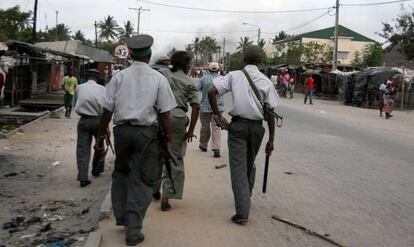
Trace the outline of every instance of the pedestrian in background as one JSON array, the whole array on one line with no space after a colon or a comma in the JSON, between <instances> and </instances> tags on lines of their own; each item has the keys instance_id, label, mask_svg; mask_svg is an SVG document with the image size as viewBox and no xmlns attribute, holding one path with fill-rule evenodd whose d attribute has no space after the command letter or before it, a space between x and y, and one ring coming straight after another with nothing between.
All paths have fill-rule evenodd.
<instances>
[{"instance_id":1,"label":"pedestrian in background","mask_svg":"<svg viewBox=\"0 0 414 247\"><path fill-rule=\"evenodd\" d=\"M305 105L309 96L309 102L312 106L312 98L314 87L314 78L313 80L312 75L308 74L305 80L305 87L306 91L304 101L304 103Z\"/></svg>"},{"instance_id":2,"label":"pedestrian in background","mask_svg":"<svg viewBox=\"0 0 414 247\"><path fill-rule=\"evenodd\" d=\"M384 116L383 115L382 112L383 114L384 102L384 91L386 88L386 82L384 82L380 85L379 90L379 105L380 117Z\"/></svg>"},{"instance_id":3,"label":"pedestrian in background","mask_svg":"<svg viewBox=\"0 0 414 247\"><path fill-rule=\"evenodd\" d=\"M97 142L95 146L96 150L102 150L107 126L114 115L114 140L116 156L114 170L112 176L111 196L116 225L125 226L126 240L127 245L136 245L145 240L142 232L144 217L151 200L155 184L159 179L158 163L160 154L159 124L163 126L168 138L166 145L169 149L172 147L170 115L170 111L176 107L176 103L168 82L165 77L153 69L148 64L151 57L151 47L154 39L148 35L138 35L128 39L127 44L131 52L131 56L134 61L132 65L114 75L105 89L105 94L99 101L104 110L101 120Z\"/></svg>"},{"instance_id":4,"label":"pedestrian in background","mask_svg":"<svg viewBox=\"0 0 414 247\"><path fill-rule=\"evenodd\" d=\"M103 110L98 101L102 96L103 98L105 88L97 83L100 77L100 72L95 69L91 69L86 72L87 82L78 86L76 89L74 96L74 110L80 117L77 127L77 143L76 154L78 173L77 180L80 181L80 186L84 187L90 184L91 182L88 178L88 170L91 157L92 136L97 139L100 120Z\"/></svg>"},{"instance_id":5,"label":"pedestrian in background","mask_svg":"<svg viewBox=\"0 0 414 247\"><path fill-rule=\"evenodd\" d=\"M176 51L171 57L171 68L167 68L159 70L168 80L178 106L172 110L171 113L173 148L178 151L182 159L177 162L180 163L176 166L171 166L171 172L175 187L175 192L171 180L167 178L163 180L162 187L161 206L161 210L166 211L171 208L171 204L169 203L169 199L182 199L183 195L185 175L184 160L187 145L186 142L192 142L193 138L195 138L194 132L195 126L199 116L199 108L198 93L192 79L186 74L190 71L192 57L185 51ZM188 111L188 106L189 104L192 110L191 115L191 119L190 122L186 114ZM188 124L189 126L187 131Z\"/></svg>"},{"instance_id":6,"label":"pedestrian in background","mask_svg":"<svg viewBox=\"0 0 414 247\"><path fill-rule=\"evenodd\" d=\"M71 69L68 75L64 77L62 85L62 89L64 90L64 99L65 113L65 117L70 118L72 109L73 102L73 98L75 91L76 88L78 84L77 78L75 77L75 73L74 69Z\"/></svg>"},{"instance_id":7,"label":"pedestrian in background","mask_svg":"<svg viewBox=\"0 0 414 247\"><path fill-rule=\"evenodd\" d=\"M221 135L221 129L214 120L212 110L208 98L208 93L211 87L214 79L221 77L218 73L221 66L216 62L211 62L208 67L210 73L206 75L199 80L197 84L197 90L202 93L202 97L200 103L200 120L201 124L200 135L200 142L199 149L206 153L211 135L212 140L211 147L214 157L220 157ZM224 111L224 100L222 95L217 95L217 101L220 114Z\"/></svg>"},{"instance_id":8,"label":"pedestrian in background","mask_svg":"<svg viewBox=\"0 0 414 247\"><path fill-rule=\"evenodd\" d=\"M291 77L289 78L289 82L288 87L290 95L290 98L293 98L295 85L295 79L293 75L288 77Z\"/></svg>"},{"instance_id":9,"label":"pedestrian in background","mask_svg":"<svg viewBox=\"0 0 414 247\"><path fill-rule=\"evenodd\" d=\"M391 80L387 80L385 89L384 90L383 97L384 107L384 111L386 115L386 119L388 119L394 115L390 114L392 113L394 105L394 97L395 91L391 84L393 84Z\"/></svg>"},{"instance_id":10,"label":"pedestrian in background","mask_svg":"<svg viewBox=\"0 0 414 247\"><path fill-rule=\"evenodd\" d=\"M262 124L264 117L264 112L260 102L266 103L269 109L273 109L277 107L280 101L271 81L263 74L259 70L257 66L261 63L262 49L258 46L254 45L246 48L244 55L244 61L246 65L243 70L230 72L227 76L214 80L213 85L210 90L209 95L209 99L211 107L216 119L223 128L228 129L228 136L229 158L232 187L234 196L236 213L231 219L235 224L245 224L248 220L250 209L252 191L254 186L255 178L255 166L254 162L261 145L265 130ZM233 117L230 126L225 118L221 116L217 103L217 95L226 93L230 91L232 93L233 103L233 108L228 114ZM273 117L268 117L269 137L265 150L267 155L272 154L274 142L275 120ZM252 81L261 97L259 100L254 93L248 78Z\"/></svg>"}]
</instances>

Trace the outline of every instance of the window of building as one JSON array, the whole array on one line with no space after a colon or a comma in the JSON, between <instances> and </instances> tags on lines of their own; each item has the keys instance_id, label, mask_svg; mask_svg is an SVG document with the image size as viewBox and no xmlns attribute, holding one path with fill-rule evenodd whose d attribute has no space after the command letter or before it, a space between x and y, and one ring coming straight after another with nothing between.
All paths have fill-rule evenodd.
<instances>
[{"instance_id":1,"label":"window of building","mask_svg":"<svg viewBox=\"0 0 414 247\"><path fill-rule=\"evenodd\" d=\"M340 60L348 60L349 54L349 52L345 51L338 51L337 56L339 61Z\"/></svg>"}]
</instances>

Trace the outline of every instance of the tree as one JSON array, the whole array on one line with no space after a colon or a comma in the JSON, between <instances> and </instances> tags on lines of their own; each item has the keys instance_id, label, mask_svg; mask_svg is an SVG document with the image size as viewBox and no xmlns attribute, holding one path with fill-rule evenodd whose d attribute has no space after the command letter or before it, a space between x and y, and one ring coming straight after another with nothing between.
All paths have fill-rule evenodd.
<instances>
[{"instance_id":1,"label":"tree","mask_svg":"<svg viewBox=\"0 0 414 247\"><path fill-rule=\"evenodd\" d=\"M76 31L74 35L73 34L72 39L81 41L82 43L86 44L87 42L87 41L84 34L79 30L77 31Z\"/></svg>"},{"instance_id":2,"label":"tree","mask_svg":"<svg viewBox=\"0 0 414 247\"><path fill-rule=\"evenodd\" d=\"M57 26L53 28L48 30L49 40L58 41L63 41L70 40L71 36L71 32L69 27L62 23L63 24L58 24Z\"/></svg>"},{"instance_id":3,"label":"tree","mask_svg":"<svg viewBox=\"0 0 414 247\"><path fill-rule=\"evenodd\" d=\"M100 28L100 32L99 37L108 40L106 41L113 40L118 36L119 29L120 29L116 21L113 16L108 15L108 16L104 18L104 20L99 22L98 25L99 30Z\"/></svg>"},{"instance_id":4,"label":"tree","mask_svg":"<svg viewBox=\"0 0 414 247\"><path fill-rule=\"evenodd\" d=\"M229 61L230 67L228 68L232 71L233 70L238 70L242 68L243 68L244 64L244 56L242 52L238 51L230 55Z\"/></svg>"},{"instance_id":5,"label":"tree","mask_svg":"<svg viewBox=\"0 0 414 247\"><path fill-rule=\"evenodd\" d=\"M351 64L353 67L357 67L359 68L364 67L364 58L360 51L356 51L354 54L354 56L351 62Z\"/></svg>"},{"instance_id":6,"label":"tree","mask_svg":"<svg viewBox=\"0 0 414 247\"><path fill-rule=\"evenodd\" d=\"M102 42L99 42L97 48L100 49L105 50L111 53L112 54L113 54L115 49L117 45L117 44L111 41L106 41Z\"/></svg>"},{"instance_id":7,"label":"tree","mask_svg":"<svg viewBox=\"0 0 414 247\"><path fill-rule=\"evenodd\" d=\"M301 61L305 63L318 64L326 64L330 62L332 60L331 57L332 52L329 46L325 44L321 44L317 42L313 41L303 44L302 57Z\"/></svg>"},{"instance_id":8,"label":"tree","mask_svg":"<svg viewBox=\"0 0 414 247\"><path fill-rule=\"evenodd\" d=\"M405 55L407 59L411 60L414 59L414 9L412 13L404 13L400 15L394 20L394 25L387 23L383 23L383 29L381 34L378 34L384 38L394 46L398 45L401 47L400 52Z\"/></svg>"},{"instance_id":9,"label":"tree","mask_svg":"<svg viewBox=\"0 0 414 247\"><path fill-rule=\"evenodd\" d=\"M212 55L217 52L220 48L220 47L215 39L209 36L206 36L202 38L199 44L200 46L200 50L202 57L202 62L204 63L211 62L212 60Z\"/></svg>"},{"instance_id":10,"label":"tree","mask_svg":"<svg viewBox=\"0 0 414 247\"><path fill-rule=\"evenodd\" d=\"M276 34L274 39L273 37L273 43L276 43L278 41L283 40L292 36L292 35L287 34L286 32L282 30L283 31L281 31L277 34Z\"/></svg>"},{"instance_id":11,"label":"tree","mask_svg":"<svg viewBox=\"0 0 414 247\"><path fill-rule=\"evenodd\" d=\"M367 45L364 50L364 65L368 67L380 66L383 64L384 60L384 51L381 45L377 42L375 42L375 43Z\"/></svg>"},{"instance_id":12,"label":"tree","mask_svg":"<svg viewBox=\"0 0 414 247\"><path fill-rule=\"evenodd\" d=\"M244 52L247 47L253 44L253 41L249 40L249 37L243 37L245 38L240 37L240 40L238 44L237 51Z\"/></svg>"},{"instance_id":13,"label":"tree","mask_svg":"<svg viewBox=\"0 0 414 247\"><path fill-rule=\"evenodd\" d=\"M264 39L260 39L259 42L259 44L258 45L263 49L266 44L266 41Z\"/></svg>"},{"instance_id":14,"label":"tree","mask_svg":"<svg viewBox=\"0 0 414 247\"><path fill-rule=\"evenodd\" d=\"M0 9L0 41L11 39L17 39L18 33L22 31L30 30L30 26L29 22L32 14L31 12L24 12L20 10L19 6L15 6L5 10Z\"/></svg>"},{"instance_id":15,"label":"tree","mask_svg":"<svg viewBox=\"0 0 414 247\"><path fill-rule=\"evenodd\" d=\"M193 52L195 56L195 64L197 65L199 64L198 59L198 55L200 54L201 50L200 42L200 38L196 37L193 41L191 45L192 47Z\"/></svg>"},{"instance_id":16,"label":"tree","mask_svg":"<svg viewBox=\"0 0 414 247\"><path fill-rule=\"evenodd\" d=\"M121 41L126 40L126 39L131 37L134 30L133 24L129 21L128 20L125 24L124 22L124 27L119 29L119 37Z\"/></svg>"}]
</instances>

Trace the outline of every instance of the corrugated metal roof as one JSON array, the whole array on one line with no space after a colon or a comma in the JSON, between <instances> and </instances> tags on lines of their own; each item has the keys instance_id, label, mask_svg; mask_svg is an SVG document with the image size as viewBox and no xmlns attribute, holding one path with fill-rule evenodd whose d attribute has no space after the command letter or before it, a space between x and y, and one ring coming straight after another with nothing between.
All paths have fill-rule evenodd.
<instances>
[{"instance_id":1,"label":"corrugated metal roof","mask_svg":"<svg viewBox=\"0 0 414 247\"><path fill-rule=\"evenodd\" d=\"M77 40L67 40L69 41L46 42L35 43L37 44L35 45L43 48L60 51L66 53L77 55L82 57L86 59L87 57L97 62L114 63L113 56L107 51L99 49L89 46L83 44Z\"/></svg>"}]
</instances>

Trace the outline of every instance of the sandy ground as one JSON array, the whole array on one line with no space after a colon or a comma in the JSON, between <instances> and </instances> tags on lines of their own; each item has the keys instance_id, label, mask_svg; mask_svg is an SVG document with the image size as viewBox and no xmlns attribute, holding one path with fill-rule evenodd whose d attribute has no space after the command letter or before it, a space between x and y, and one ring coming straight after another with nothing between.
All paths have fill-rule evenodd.
<instances>
[{"instance_id":1,"label":"sandy ground","mask_svg":"<svg viewBox=\"0 0 414 247\"><path fill-rule=\"evenodd\" d=\"M75 156L76 140L76 128L78 117L74 113L72 119L65 119L60 113L58 117L45 119L5 139L0 139L0 197L2 209L0 213L0 221L4 227L0 231L0 246L42 246L54 242L64 241L67 246L83 246L89 232L95 229L98 223L99 210L101 203L109 188L111 164L113 159L112 153L107 156L106 170L103 175L97 178L91 178L92 184L85 188L80 188L79 183L76 179L77 172ZM5 229L4 224L18 217L17 221L22 221L21 227Z\"/></svg>"}]
</instances>

